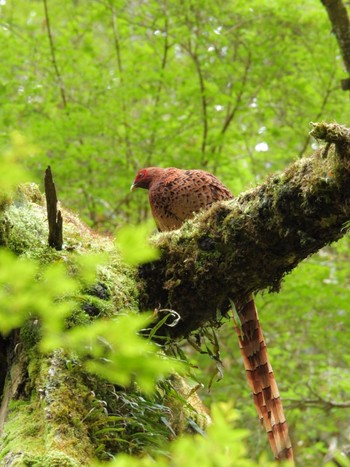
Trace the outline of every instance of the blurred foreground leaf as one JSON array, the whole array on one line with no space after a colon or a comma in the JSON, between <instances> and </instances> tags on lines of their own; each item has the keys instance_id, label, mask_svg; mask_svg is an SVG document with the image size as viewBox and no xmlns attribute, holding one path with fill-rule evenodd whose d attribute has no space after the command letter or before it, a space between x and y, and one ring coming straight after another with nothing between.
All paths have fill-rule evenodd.
<instances>
[{"instance_id":1,"label":"blurred foreground leaf","mask_svg":"<svg viewBox=\"0 0 350 467\"><path fill-rule=\"evenodd\" d=\"M20 259L10 252L4 249L0 249L0 331L7 335L12 329L20 327L27 318L34 317L42 318L44 327L51 333L62 328L64 319L71 312L73 304L71 300L62 300L77 290L77 283L67 273L64 266L60 264L51 265L45 269L33 261L24 258Z\"/></svg>"},{"instance_id":2,"label":"blurred foreground leaf","mask_svg":"<svg viewBox=\"0 0 350 467\"><path fill-rule=\"evenodd\" d=\"M35 149L20 133L14 132L11 136L11 144L8 149L0 154L0 165L1 169L0 174L0 193L4 193L8 194L21 183L28 181L28 176L26 172L20 164L27 156L33 153Z\"/></svg>"},{"instance_id":3,"label":"blurred foreground leaf","mask_svg":"<svg viewBox=\"0 0 350 467\"><path fill-rule=\"evenodd\" d=\"M159 256L158 250L149 244L148 239L154 229L154 225L149 223L145 223L137 226L126 226L118 230L116 238L117 240L118 246L124 259L128 264L133 265L141 264L147 262L157 259Z\"/></svg>"},{"instance_id":4,"label":"blurred foreground leaf","mask_svg":"<svg viewBox=\"0 0 350 467\"><path fill-rule=\"evenodd\" d=\"M147 457L139 459L121 453L114 462L107 464L112 467L131 467L142 466L147 467L152 465L156 465L162 467L168 466L179 467L189 467L195 465L199 465L202 467L252 467L256 466L271 467L276 463L269 462L265 456L261 456L258 462L249 459L249 454L245 445L245 440L248 436L249 432L235 427L234 422L239 418L237 412L228 404L222 403L212 405L212 419L213 423L209 426L206 436L196 435L187 435L177 439L170 446L170 458L160 455L155 460ZM94 464L95 467L106 464Z\"/></svg>"},{"instance_id":5,"label":"blurred foreground leaf","mask_svg":"<svg viewBox=\"0 0 350 467\"><path fill-rule=\"evenodd\" d=\"M126 386L134 379L143 391L149 393L154 389L156 379L162 378L169 374L182 368L180 362L170 359L159 353L159 350L155 344L137 334L149 321L149 317L134 315L123 315L113 319L102 319L96 320L89 326L82 326L76 327L62 334L55 343L52 339L48 342L47 351L50 345L57 347L61 346L67 351L76 352L85 362L86 367L89 371L102 377L113 383Z\"/></svg>"}]
</instances>

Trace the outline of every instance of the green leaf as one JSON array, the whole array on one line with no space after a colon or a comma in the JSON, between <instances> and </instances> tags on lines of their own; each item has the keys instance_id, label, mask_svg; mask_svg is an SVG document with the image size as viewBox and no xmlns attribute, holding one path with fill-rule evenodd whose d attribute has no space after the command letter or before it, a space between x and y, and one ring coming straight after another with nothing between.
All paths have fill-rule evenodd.
<instances>
[{"instance_id":1,"label":"green leaf","mask_svg":"<svg viewBox=\"0 0 350 467\"><path fill-rule=\"evenodd\" d=\"M139 264L152 261L159 257L159 252L156 248L149 244L149 237L152 231L152 225L149 223L145 223L137 226L126 226L118 230L116 238L117 244L121 251L124 261L133 266Z\"/></svg>"}]
</instances>

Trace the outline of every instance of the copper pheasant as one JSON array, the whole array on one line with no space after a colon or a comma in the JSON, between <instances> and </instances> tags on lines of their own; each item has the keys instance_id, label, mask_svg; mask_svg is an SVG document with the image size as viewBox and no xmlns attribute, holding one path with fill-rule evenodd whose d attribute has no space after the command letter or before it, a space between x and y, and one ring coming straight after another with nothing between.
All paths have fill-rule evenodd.
<instances>
[{"instance_id":1,"label":"copper pheasant","mask_svg":"<svg viewBox=\"0 0 350 467\"><path fill-rule=\"evenodd\" d=\"M149 201L153 216L160 231L168 231L180 228L184 221L192 218L196 213L209 207L215 202L232 199L233 195L228 188L224 186L220 180L213 175L203 170L183 170L175 168L168 168L151 167L142 169L138 172L132 185L131 190L138 188L148 189ZM293 454L286 421L275 378L268 358L266 346L260 325L256 308L252 295L247 300L237 299L235 305L240 321L239 325L235 324L248 381L253 394L254 403L260 419L268 434L270 445L276 459L286 459L293 460Z\"/></svg>"}]
</instances>

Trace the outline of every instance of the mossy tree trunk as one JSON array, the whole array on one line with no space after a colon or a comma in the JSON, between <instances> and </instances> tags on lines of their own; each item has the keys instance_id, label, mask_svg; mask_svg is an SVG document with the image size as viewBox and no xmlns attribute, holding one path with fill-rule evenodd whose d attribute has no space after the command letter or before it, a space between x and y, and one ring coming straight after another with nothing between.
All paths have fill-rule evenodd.
<instances>
[{"instance_id":1,"label":"mossy tree trunk","mask_svg":"<svg viewBox=\"0 0 350 467\"><path fill-rule=\"evenodd\" d=\"M74 319L80 324L106 312L105 316L112 316L122 309L173 309L181 318L175 326L161 328L158 333L166 332L172 337L183 336L216 319L218 309L225 313L231 300L265 289L278 290L283 276L294 268L305 258L344 235L350 216L350 130L337 125L320 124L314 127L313 135L328 144L309 158L300 159L279 175L273 176L260 186L241 195L234 200L219 204L184 225L180 230L156 236L153 241L161 250L160 261L140 267L137 276L112 259L107 274L101 274L96 289L85 294L81 314ZM1 375L0 442L0 465L38 465L42 466L65 465L88 465L101 451L115 453L122 447L110 437L105 438L102 427L109 427L108 413L119 413L116 387L86 374L82 366L59 350L50 355L43 355L37 349L40 325L32 318L24 327L0 338ZM33 256L47 262L60 260L69 261L70 255L108 249L111 257L115 256L114 245L108 240L94 235L69 213L62 212L65 219L65 250L58 252L44 246L42 240L47 240L46 214L41 195L36 192L25 195L26 200L7 207L0 216L0 243L20 255ZM136 288L140 292L137 303Z\"/></svg>"},{"instance_id":2,"label":"mossy tree trunk","mask_svg":"<svg viewBox=\"0 0 350 467\"><path fill-rule=\"evenodd\" d=\"M91 465L95 458L107 460L110 453L125 450L129 445L118 431L117 423L124 427L130 415L125 408L127 400L135 399L138 395L115 386L88 373L77 357L60 350L47 354L42 353L39 348L42 332L40 320L28 310L29 317L24 326L0 337L0 466L29 465L41 467ZM5 247L20 257L35 261L39 273L52 263L65 263L73 275L77 268L76 257L84 254L107 252L109 259L108 264L99 267L98 282L87 290L83 286L79 293L78 301L81 305L69 318L67 324L70 328L76 325L87 325L97 317L107 318L126 310L137 311L136 290L133 270L122 264L111 240L94 234L70 212L62 210L65 221L65 250L59 251L47 245L48 234L47 215L44 198L35 185L21 186L13 202L3 204L3 209L0 213L0 246ZM48 316L58 313L53 301L51 310L47 310ZM118 422L112 421L111 413L118 414ZM40 300L41 296L37 295L32 300ZM124 436L132 436L132 429ZM40 295L40 288L35 292Z\"/></svg>"},{"instance_id":3,"label":"mossy tree trunk","mask_svg":"<svg viewBox=\"0 0 350 467\"><path fill-rule=\"evenodd\" d=\"M90 412L91 407L98 408L97 399L84 374L78 371L72 372L67 366L67 359L61 351L54 352L50 357L44 356L32 348L28 348L22 333L16 331L8 338L7 353L8 369L2 393L0 416L0 432L2 436L0 447L0 465L9 466L35 465L40 466L74 466L89 465L94 457L95 451L91 428L95 422L101 428L108 425L108 420L102 409ZM35 332L35 330L27 328L25 332ZM31 323L31 327L36 325Z\"/></svg>"}]
</instances>

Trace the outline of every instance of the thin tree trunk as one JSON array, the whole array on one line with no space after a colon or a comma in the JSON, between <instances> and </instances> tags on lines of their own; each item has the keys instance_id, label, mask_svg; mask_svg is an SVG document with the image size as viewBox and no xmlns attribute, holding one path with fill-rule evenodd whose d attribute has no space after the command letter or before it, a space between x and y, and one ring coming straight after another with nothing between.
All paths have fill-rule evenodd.
<instances>
[{"instance_id":1,"label":"thin tree trunk","mask_svg":"<svg viewBox=\"0 0 350 467\"><path fill-rule=\"evenodd\" d=\"M350 76L350 22L348 12L345 5L342 0L321 0L322 4L324 5L331 23L333 31L336 36L345 67ZM344 90L350 90L350 77L341 81L343 91Z\"/></svg>"}]
</instances>

